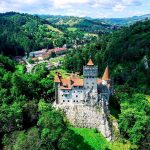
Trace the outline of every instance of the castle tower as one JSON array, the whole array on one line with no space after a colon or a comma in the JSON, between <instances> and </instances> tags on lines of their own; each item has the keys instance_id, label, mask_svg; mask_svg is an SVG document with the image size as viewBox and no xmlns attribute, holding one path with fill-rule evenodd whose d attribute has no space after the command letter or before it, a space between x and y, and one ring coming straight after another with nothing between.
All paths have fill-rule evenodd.
<instances>
[{"instance_id":1,"label":"castle tower","mask_svg":"<svg viewBox=\"0 0 150 150\"><path fill-rule=\"evenodd\" d=\"M109 83L110 82L109 73L108 65L105 69L102 79L102 83L105 84Z\"/></svg>"},{"instance_id":2,"label":"castle tower","mask_svg":"<svg viewBox=\"0 0 150 150\"><path fill-rule=\"evenodd\" d=\"M60 75L58 73L57 76L56 76L54 81L55 85L55 98L57 105L59 102L58 103L59 100L59 95L58 90L60 89L58 89L60 85L61 81L60 80Z\"/></svg>"},{"instance_id":3,"label":"castle tower","mask_svg":"<svg viewBox=\"0 0 150 150\"><path fill-rule=\"evenodd\" d=\"M105 70L103 75L102 80L108 81L109 79L109 74L108 65Z\"/></svg>"},{"instance_id":4,"label":"castle tower","mask_svg":"<svg viewBox=\"0 0 150 150\"><path fill-rule=\"evenodd\" d=\"M102 91L101 96L103 99L103 100L108 101L109 99L109 97L111 93L110 84L109 71L108 66L107 66L104 72L102 79L102 89L101 93Z\"/></svg>"},{"instance_id":5,"label":"castle tower","mask_svg":"<svg viewBox=\"0 0 150 150\"><path fill-rule=\"evenodd\" d=\"M96 91L97 91L97 82L98 70L98 66L95 66L91 59L90 59L86 66L83 67L83 71L84 83L84 88L87 89L92 89Z\"/></svg>"}]
</instances>

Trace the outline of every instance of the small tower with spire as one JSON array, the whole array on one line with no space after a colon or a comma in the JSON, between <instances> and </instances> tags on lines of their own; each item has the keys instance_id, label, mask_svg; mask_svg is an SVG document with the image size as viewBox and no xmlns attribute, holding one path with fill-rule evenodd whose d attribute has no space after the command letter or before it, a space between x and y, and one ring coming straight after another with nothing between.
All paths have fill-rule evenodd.
<instances>
[{"instance_id":1,"label":"small tower with spire","mask_svg":"<svg viewBox=\"0 0 150 150\"><path fill-rule=\"evenodd\" d=\"M84 83L84 88L87 89L92 89L96 91L97 91L97 82L98 70L98 66L95 66L91 59L90 59L87 64L87 65L83 67L83 71Z\"/></svg>"},{"instance_id":2,"label":"small tower with spire","mask_svg":"<svg viewBox=\"0 0 150 150\"><path fill-rule=\"evenodd\" d=\"M108 65L105 69L102 79L102 83L101 96L103 99L104 100L108 101L109 99L110 94L113 94L111 92L110 81L109 74L109 70Z\"/></svg>"}]
</instances>

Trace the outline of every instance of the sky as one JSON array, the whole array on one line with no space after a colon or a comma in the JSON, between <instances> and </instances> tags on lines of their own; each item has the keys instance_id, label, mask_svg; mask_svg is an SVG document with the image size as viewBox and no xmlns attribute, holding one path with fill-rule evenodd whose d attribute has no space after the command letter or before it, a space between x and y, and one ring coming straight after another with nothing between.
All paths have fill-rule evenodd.
<instances>
[{"instance_id":1,"label":"sky","mask_svg":"<svg viewBox=\"0 0 150 150\"><path fill-rule=\"evenodd\" d=\"M2 13L12 11L23 13L36 14L60 15L75 16L83 17L102 18L116 18L136 16L147 14L150 14L150 0L0 0L0 13Z\"/></svg>"}]
</instances>

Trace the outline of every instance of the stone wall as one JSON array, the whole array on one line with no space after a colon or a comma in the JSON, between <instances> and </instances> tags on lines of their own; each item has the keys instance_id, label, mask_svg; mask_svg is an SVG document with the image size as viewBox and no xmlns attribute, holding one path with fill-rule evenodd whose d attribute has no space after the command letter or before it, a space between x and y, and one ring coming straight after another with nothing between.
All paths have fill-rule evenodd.
<instances>
[{"instance_id":1,"label":"stone wall","mask_svg":"<svg viewBox=\"0 0 150 150\"><path fill-rule=\"evenodd\" d=\"M107 108L107 104L103 102L100 102L99 105L95 106L81 105L72 105L64 104L58 105L60 104L55 105L54 103L54 107L61 109L66 115L71 124L77 127L88 128L95 128L102 133L102 134L109 142L112 138L112 134L108 119L109 112Z\"/></svg>"}]
</instances>

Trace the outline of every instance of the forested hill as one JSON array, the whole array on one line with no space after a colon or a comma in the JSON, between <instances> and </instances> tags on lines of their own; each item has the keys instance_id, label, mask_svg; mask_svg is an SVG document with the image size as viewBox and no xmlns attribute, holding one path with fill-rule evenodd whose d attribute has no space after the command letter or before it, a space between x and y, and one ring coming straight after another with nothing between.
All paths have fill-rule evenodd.
<instances>
[{"instance_id":1,"label":"forested hill","mask_svg":"<svg viewBox=\"0 0 150 150\"><path fill-rule=\"evenodd\" d=\"M70 28L77 28L83 31L87 31L93 33L107 33L115 29L119 28L119 26L128 26L133 24L139 21L143 21L150 18L150 14L145 14L147 15L135 16L124 18L98 18L96 19L88 17L83 17L83 18L71 16L49 15L38 15L42 18L45 19L54 25L55 25L59 28L63 28L62 29L65 27Z\"/></svg>"},{"instance_id":2,"label":"forested hill","mask_svg":"<svg viewBox=\"0 0 150 150\"><path fill-rule=\"evenodd\" d=\"M25 52L28 52L38 50L44 48L48 48L61 47L65 44L67 44L67 47L73 47L75 44L80 45L88 43L94 38L102 34L108 33L114 30L114 29L111 25L105 24L100 23L102 22L96 22L89 20L76 17L65 17L62 19L58 17L49 17L43 16L45 17L40 17L36 15L22 14L13 12L9 12L7 13L1 13L0 16L0 53L6 55L12 56L13 55L24 55Z\"/></svg>"},{"instance_id":3,"label":"forested hill","mask_svg":"<svg viewBox=\"0 0 150 150\"><path fill-rule=\"evenodd\" d=\"M106 23L103 21L98 20L89 18L90 19L86 18L83 18L71 16L60 16L44 15L40 15L41 18L45 19L51 23L55 26L61 29L62 29L62 30L67 28L69 30L77 30L77 29L84 32L98 34L103 34L111 32L112 30L116 30L118 28L117 26Z\"/></svg>"},{"instance_id":4,"label":"forested hill","mask_svg":"<svg viewBox=\"0 0 150 150\"><path fill-rule=\"evenodd\" d=\"M29 51L37 50L43 48L58 46L63 45L63 34L60 30L56 29L52 26L47 21L42 19L37 16L30 15L26 14L22 14L13 12L9 12L9 13L0 14L0 53L7 55L23 55L25 51L26 52L31 52ZM55 42L52 41L56 40L55 41Z\"/></svg>"},{"instance_id":5,"label":"forested hill","mask_svg":"<svg viewBox=\"0 0 150 150\"><path fill-rule=\"evenodd\" d=\"M82 73L82 67L87 61L90 55L91 55L96 64L98 64L100 69L100 73L104 68L108 63L110 66L111 73L113 76L115 81L120 84L128 83L131 86L140 90L140 88L144 92L149 92L150 94L149 88L146 86L149 86L149 72L150 74L149 68L148 68L144 65L145 59L149 65L150 55L150 21L148 20L144 22L139 22L129 27L126 27L122 29L117 31L112 34L104 36L101 36L99 40L96 42L88 45L83 48L78 50L74 50L67 58L66 63L66 67L70 70L72 70L77 71Z\"/></svg>"}]
</instances>

